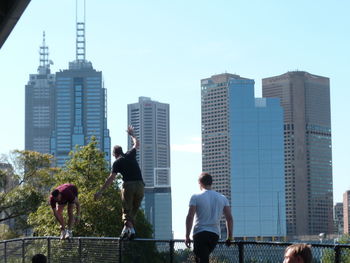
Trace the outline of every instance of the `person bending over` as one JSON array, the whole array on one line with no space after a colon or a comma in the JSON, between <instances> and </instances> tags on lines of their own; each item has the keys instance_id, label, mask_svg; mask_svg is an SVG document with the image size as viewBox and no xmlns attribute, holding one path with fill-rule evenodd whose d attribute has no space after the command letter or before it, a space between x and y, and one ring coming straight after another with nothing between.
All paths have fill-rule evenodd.
<instances>
[{"instance_id":1,"label":"person bending over","mask_svg":"<svg viewBox=\"0 0 350 263\"><path fill-rule=\"evenodd\" d=\"M59 186L51 192L50 199L50 204L54 215L60 225L61 233L60 238L63 239L69 238L73 236L72 232L72 228L74 223L78 223L80 218L80 205L78 199L78 190L76 186L72 184L67 183ZM68 225L66 230L64 219L63 216L63 211L66 204L68 211ZM74 218L73 213L74 207L76 207L76 215Z\"/></svg>"}]
</instances>

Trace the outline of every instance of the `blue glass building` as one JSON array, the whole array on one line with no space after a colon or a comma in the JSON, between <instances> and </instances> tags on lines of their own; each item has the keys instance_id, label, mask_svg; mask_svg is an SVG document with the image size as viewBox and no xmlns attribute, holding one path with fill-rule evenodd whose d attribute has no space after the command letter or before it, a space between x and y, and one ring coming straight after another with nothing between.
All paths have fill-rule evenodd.
<instances>
[{"instance_id":1,"label":"blue glass building","mask_svg":"<svg viewBox=\"0 0 350 263\"><path fill-rule=\"evenodd\" d=\"M284 163L283 118L283 111L279 99L271 98L254 98L254 80L239 79L230 79L228 87L229 91L230 133L231 143L231 191L232 209L235 223L234 236L241 237L280 237L286 235L285 196Z\"/></svg>"},{"instance_id":2,"label":"blue glass building","mask_svg":"<svg viewBox=\"0 0 350 263\"><path fill-rule=\"evenodd\" d=\"M201 80L202 96L202 170L213 175L213 189L225 195L230 203L234 220L234 236L238 238L251 237L264 237L269 238L286 236L284 160L283 125L283 110L278 99L254 98L254 80L241 77L237 75L225 73ZM222 237L225 237L225 224L222 220Z\"/></svg>"},{"instance_id":3,"label":"blue glass building","mask_svg":"<svg viewBox=\"0 0 350 263\"><path fill-rule=\"evenodd\" d=\"M106 91L103 86L102 73L93 69L91 62L83 61L75 61L70 64L69 70L64 70L56 73L55 102L56 111L55 112L55 127L51 139L51 149L52 153L56 158L57 166L63 166L69 157L69 152L75 149L75 145L86 145L90 140L92 136L96 137L99 149L105 153L105 158L110 166L110 142L109 131L107 128L106 103Z\"/></svg>"}]
</instances>

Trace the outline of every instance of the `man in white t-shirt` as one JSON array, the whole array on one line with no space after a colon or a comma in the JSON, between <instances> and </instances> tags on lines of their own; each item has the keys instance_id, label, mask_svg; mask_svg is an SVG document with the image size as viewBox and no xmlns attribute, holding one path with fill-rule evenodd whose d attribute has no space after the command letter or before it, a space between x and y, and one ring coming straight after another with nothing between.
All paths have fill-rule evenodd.
<instances>
[{"instance_id":1,"label":"man in white t-shirt","mask_svg":"<svg viewBox=\"0 0 350 263\"><path fill-rule=\"evenodd\" d=\"M228 246L231 244L233 232L233 220L229 203L226 197L211 189L212 181L212 176L207 173L202 173L199 177L199 183L201 191L199 194L194 194L190 200L188 214L186 218L186 238L185 243L188 248L190 247L190 234L193 224L194 217L195 221L193 232L194 251L196 258L196 262L205 263L209 263L209 255L215 248L220 236L220 220L223 214L224 214L226 221L227 234L226 245Z\"/></svg>"}]
</instances>

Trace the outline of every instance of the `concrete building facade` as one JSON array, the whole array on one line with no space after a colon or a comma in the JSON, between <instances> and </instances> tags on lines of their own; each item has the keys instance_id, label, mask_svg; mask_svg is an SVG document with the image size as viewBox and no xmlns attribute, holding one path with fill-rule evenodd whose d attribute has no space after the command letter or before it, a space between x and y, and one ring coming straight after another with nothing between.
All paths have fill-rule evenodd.
<instances>
[{"instance_id":1,"label":"concrete building facade","mask_svg":"<svg viewBox=\"0 0 350 263\"><path fill-rule=\"evenodd\" d=\"M147 97L140 97L138 103L128 104L128 125L132 125L135 130L135 134L140 140L140 148L138 152L137 157L142 173L145 184L145 197L142 205L147 219L152 224L154 232L154 238L159 239L171 239L173 235L172 232L172 209L171 192L170 169L170 153L169 104L154 101ZM130 148L132 144L132 140L128 140L128 147Z\"/></svg>"},{"instance_id":2,"label":"concrete building facade","mask_svg":"<svg viewBox=\"0 0 350 263\"><path fill-rule=\"evenodd\" d=\"M40 58L40 62L37 74L30 74L30 78L25 88L25 149L42 153L51 153L50 140L51 134L54 128L54 113L55 107L54 96L55 74L51 74L50 67L51 62L48 58L49 53L48 48L45 42L45 34L44 32L43 43L39 50Z\"/></svg>"},{"instance_id":3,"label":"concrete building facade","mask_svg":"<svg viewBox=\"0 0 350 263\"><path fill-rule=\"evenodd\" d=\"M280 98L284 113L284 129L286 197L287 229L288 236L314 235L321 233L333 234L333 196L332 163L331 126L330 101L330 89L329 78L315 75L301 71L296 71L277 76L262 79L263 97L273 97Z\"/></svg>"},{"instance_id":4,"label":"concrete building facade","mask_svg":"<svg viewBox=\"0 0 350 263\"><path fill-rule=\"evenodd\" d=\"M350 191L346 191L343 195L343 230L344 234L349 234L350 232Z\"/></svg>"}]
</instances>

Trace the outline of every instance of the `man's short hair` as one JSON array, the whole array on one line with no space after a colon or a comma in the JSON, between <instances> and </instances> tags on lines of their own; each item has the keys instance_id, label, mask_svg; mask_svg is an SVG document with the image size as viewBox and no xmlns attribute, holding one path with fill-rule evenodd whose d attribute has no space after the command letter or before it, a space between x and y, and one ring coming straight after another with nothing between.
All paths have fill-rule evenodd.
<instances>
[{"instance_id":1,"label":"man's short hair","mask_svg":"<svg viewBox=\"0 0 350 263\"><path fill-rule=\"evenodd\" d=\"M207 186L211 186L212 184L212 180L213 182L212 176L208 173L205 172L201 173L199 177L199 181L202 185Z\"/></svg>"},{"instance_id":2,"label":"man's short hair","mask_svg":"<svg viewBox=\"0 0 350 263\"><path fill-rule=\"evenodd\" d=\"M45 255L41 254L37 254L33 256L32 259L32 263L47 263L47 259Z\"/></svg>"},{"instance_id":3,"label":"man's short hair","mask_svg":"<svg viewBox=\"0 0 350 263\"><path fill-rule=\"evenodd\" d=\"M52 191L51 194L55 199L59 194L60 193L58 189L56 189Z\"/></svg>"},{"instance_id":4,"label":"man's short hair","mask_svg":"<svg viewBox=\"0 0 350 263\"><path fill-rule=\"evenodd\" d=\"M293 244L289 246L285 249L285 254L287 251L291 251L292 255L301 257L303 259L304 263L310 263L312 262L312 258L311 247L310 245L303 243L299 243L301 244Z\"/></svg>"},{"instance_id":5,"label":"man's short hair","mask_svg":"<svg viewBox=\"0 0 350 263\"><path fill-rule=\"evenodd\" d=\"M113 155L116 156L114 155L119 155L123 154L123 151L121 146L117 145L115 145L113 149Z\"/></svg>"}]
</instances>

